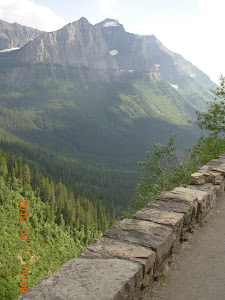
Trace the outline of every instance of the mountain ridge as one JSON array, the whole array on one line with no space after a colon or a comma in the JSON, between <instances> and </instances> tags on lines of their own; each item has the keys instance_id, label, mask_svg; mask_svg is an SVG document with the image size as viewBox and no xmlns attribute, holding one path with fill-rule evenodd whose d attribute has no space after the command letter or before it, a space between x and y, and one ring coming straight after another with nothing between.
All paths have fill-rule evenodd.
<instances>
[{"instance_id":1,"label":"mountain ridge","mask_svg":"<svg viewBox=\"0 0 225 300\"><path fill-rule=\"evenodd\" d=\"M35 38L43 33L44 32L30 27L24 26L23 26L15 22L16 23L11 23L1 20L0 21L0 49L1 51L6 49L17 48L21 48L31 40L35 39Z\"/></svg>"},{"instance_id":2,"label":"mountain ridge","mask_svg":"<svg viewBox=\"0 0 225 300\"><path fill-rule=\"evenodd\" d=\"M208 76L181 56L180 54L174 53L164 46L154 35L148 36L134 34L125 31L124 27L117 20L108 18L101 22L94 25L90 24L86 18L82 17L77 21L68 24L56 31L43 33L33 40L31 40L19 50L13 51L6 53L0 53L0 62L3 70L0 74L1 82L14 84L16 82L21 86L32 85L38 80L38 84L41 84L37 77L43 77L41 74L36 76L37 72L46 73L45 77L50 75L57 80L59 72L63 78L74 76L83 83L88 82L102 82L127 81L135 85L135 81L140 79L150 83L160 81L169 84L174 89L180 92L184 97L188 97L187 102L194 107L198 109L204 107L204 101L192 101L193 94L190 88L197 90L202 99L209 96L208 90L215 86ZM19 76L23 71L23 77Z\"/></svg>"},{"instance_id":3,"label":"mountain ridge","mask_svg":"<svg viewBox=\"0 0 225 300\"><path fill-rule=\"evenodd\" d=\"M99 169L99 175L102 167L114 169L118 173L118 169L137 171L137 161L143 160L146 149L150 150L155 140L163 143L175 132L180 135L186 134L189 145L197 138L198 131L194 125L188 122L195 120L195 110L203 110L206 104L213 96L209 89L216 87L208 76L181 56L167 49L154 35L148 36L142 36L126 32L122 24L114 19L107 19L95 25L90 24L86 18L71 23L56 31L48 33L43 33L20 49L6 53L0 53L0 80L1 84L0 103L0 125L4 130L25 141L48 151L54 151L57 155L81 161L89 174L91 165ZM113 185L109 179L104 185L106 189ZM127 186L128 179L124 178L120 186ZM120 200L106 196L111 201L118 204ZM73 180L77 181L78 176L73 175ZM95 190L100 191L99 182ZM89 185L90 178L84 184ZM131 188L135 186L131 182ZM76 170L73 174L80 171Z\"/></svg>"},{"instance_id":4,"label":"mountain ridge","mask_svg":"<svg viewBox=\"0 0 225 300\"><path fill-rule=\"evenodd\" d=\"M134 34L126 32L123 26L117 20L108 18L101 22L94 25L90 24L86 18L82 17L77 21L68 24L56 31L48 33L44 33L33 41L29 41L20 51L14 51L14 53L7 53L10 59L16 59L24 62L33 63L39 62L66 65L73 65L79 67L87 67L91 69L102 70L110 69L119 72L147 72L150 79L157 80L163 79L174 87L178 86L182 84L178 78L181 72L198 81L204 82L207 87L214 85L209 77L182 57L182 56L167 49L154 35L148 36Z\"/></svg>"}]
</instances>

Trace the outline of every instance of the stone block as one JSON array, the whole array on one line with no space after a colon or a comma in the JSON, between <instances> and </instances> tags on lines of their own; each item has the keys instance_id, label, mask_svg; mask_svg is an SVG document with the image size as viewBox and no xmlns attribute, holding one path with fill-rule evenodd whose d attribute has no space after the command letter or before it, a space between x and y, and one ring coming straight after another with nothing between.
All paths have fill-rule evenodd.
<instances>
[{"instance_id":1,"label":"stone block","mask_svg":"<svg viewBox=\"0 0 225 300\"><path fill-rule=\"evenodd\" d=\"M220 191L219 189L217 186L218 196L222 194L220 193L223 193L225 188L225 178L224 180L225 172L225 167L217 166L213 166L203 165L199 171L200 172L207 172L212 174L213 178L212 182L216 185L219 185L220 187Z\"/></svg>"},{"instance_id":2,"label":"stone block","mask_svg":"<svg viewBox=\"0 0 225 300\"><path fill-rule=\"evenodd\" d=\"M201 220L206 214L210 209L210 193L207 191L203 191L195 189L189 188L188 184L186 187L178 187L173 190L173 191L182 192L182 193L191 195L195 197L197 197L198 205L199 203L198 212L198 217L197 215L198 220Z\"/></svg>"},{"instance_id":3,"label":"stone block","mask_svg":"<svg viewBox=\"0 0 225 300\"><path fill-rule=\"evenodd\" d=\"M183 224L185 225L191 223L192 219L195 215L195 211L193 207L191 206L189 202L171 198L172 199L168 199L160 198L162 199L158 199L149 203L146 207L151 207L157 209L164 210L162 211L172 212L181 213L184 215L184 219ZM196 200L196 205L197 203L197 198Z\"/></svg>"},{"instance_id":4,"label":"stone block","mask_svg":"<svg viewBox=\"0 0 225 300\"><path fill-rule=\"evenodd\" d=\"M157 205L154 200L141 210L140 210L132 217L135 219L150 221L158 224L167 225L173 228L174 231L179 242L180 238L180 235L182 228L184 220L184 215L185 214L172 211L168 211L164 209L159 205L157 207Z\"/></svg>"},{"instance_id":5,"label":"stone block","mask_svg":"<svg viewBox=\"0 0 225 300\"><path fill-rule=\"evenodd\" d=\"M150 248L156 252L156 266L160 265L164 258L168 256L173 246L176 241L176 237L174 232L172 228L168 226L155 223L147 221L132 219L125 219L106 231L105 230L104 236L140 245Z\"/></svg>"},{"instance_id":6,"label":"stone block","mask_svg":"<svg viewBox=\"0 0 225 300\"><path fill-rule=\"evenodd\" d=\"M196 219L198 212L198 200L197 196L188 194L181 191L171 190L173 191L167 192L162 192L161 195L156 199L166 201L170 200L174 202L175 202L174 208L175 208L177 204L177 208L179 207L179 203L181 206L182 204L190 206L193 210L191 213L192 214L192 218L190 218L194 221ZM190 215L187 215L187 219L183 222L188 222Z\"/></svg>"},{"instance_id":7,"label":"stone block","mask_svg":"<svg viewBox=\"0 0 225 300\"><path fill-rule=\"evenodd\" d=\"M140 280L143 276L142 271L142 267L137 263L119 259L87 259L77 258L69 261L51 275L43 279L36 287L30 288L26 294L21 295L18 299L21 300L41 300L39 299L55 300L121 300L125 299L130 300L134 299L136 293L139 293L140 287Z\"/></svg>"},{"instance_id":8,"label":"stone block","mask_svg":"<svg viewBox=\"0 0 225 300\"><path fill-rule=\"evenodd\" d=\"M212 171L221 172L219 173L225 174L225 167L221 167L220 165L213 166L207 165L202 166L199 170L199 172L206 171L204 172Z\"/></svg>"},{"instance_id":9,"label":"stone block","mask_svg":"<svg viewBox=\"0 0 225 300\"><path fill-rule=\"evenodd\" d=\"M211 170L202 169L198 171L200 172L193 173L190 178L190 184L202 185L206 183L211 182L215 184L220 184L221 182L224 178L224 173L217 171L213 168Z\"/></svg>"},{"instance_id":10,"label":"stone block","mask_svg":"<svg viewBox=\"0 0 225 300\"><path fill-rule=\"evenodd\" d=\"M208 182L212 182L213 178L213 176L209 173L203 171L201 172L197 172L192 174L190 178L190 183L188 184L193 184L200 185L204 184Z\"/></svg>"},{"instance_id":11,"label":"stone block","mask_svg":"<svg viewBox=\"0 0 225 300\"><path fill-rule=\"evenodd\" d=\"M213 168L217 168L221 169L222 172L225 172L225 163L224 159L220 158L221 159L214 159L207 163L206 166L209 166Z\"/></svg>"},{"instance_id":12,"label":"stone block","mask_svg":"<svg viewBox=\"0 0 225 300\"><path fill-rule=\"evenodd\" d=\"M154 267L156 258L156 253L149 248L143 246L122 241L116 239L112 239L107 237L99 237L95 242L83 249L79 257L86 258L119 258L128 260L140 263L143 267L143 274L148 273L153 274Z\"/></svg>"},{"instance_id":13,"label":"stone block","mask_svg":"<svg viewBox=\"0 0 225 300\"><path fill-rule=\"evenodd\" d=\"M216 185L215 185L211 183L207 183L203 185L197 185L199 186L193 185L184 185L184 187L193 189L194 190L199 190L207 192L209 195L209 200L210 208L213 208L215 204L217 196L217 190Z\"/></svg>"},{"instance_id":14,"label":"stone block","mask_svg":"<svg viewBox=\"0 0 225 300\"><path fill-rule=\"evenodd\" d=\"M213 170L209 172L213 177L213 183L215 184L219 184L223 181L224 177L224 173L220 172L217 171L213 169Z\"/></svg>"}]
</instances>

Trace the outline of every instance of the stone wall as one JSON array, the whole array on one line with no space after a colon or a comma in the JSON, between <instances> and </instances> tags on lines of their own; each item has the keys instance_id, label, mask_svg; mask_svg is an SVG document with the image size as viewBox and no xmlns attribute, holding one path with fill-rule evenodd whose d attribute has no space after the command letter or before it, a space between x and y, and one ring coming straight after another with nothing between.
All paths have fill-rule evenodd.
<instances>
[{"instance_id":1,"label":"stone wall","mask_svg":"<svg viewBox=\"0 0 225 300\"><path fill-rule=\"evenodd\" d=\"M211 161L191 176L189 185L183 185L169 192L163 192L155 201L151 202L135 214L132 219L125 219L106 231L103 236L99 238L83 250L79 257L69 261L51 275L42 279L36 287L30 288L27 294L22 295L17 299L42 299L53 300L57 299L70 300L101 300L140 299L151 281L168 260L184 238L186 232L201 221L208 214L218 198L224 193L225 152L217 158Z\"/></svg>"}]
</instances>

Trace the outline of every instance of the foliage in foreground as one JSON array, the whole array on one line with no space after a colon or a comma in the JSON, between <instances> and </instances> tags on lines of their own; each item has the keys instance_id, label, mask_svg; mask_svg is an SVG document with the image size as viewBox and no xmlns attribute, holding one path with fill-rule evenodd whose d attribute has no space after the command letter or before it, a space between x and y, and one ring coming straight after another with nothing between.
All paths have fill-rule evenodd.
<instances>
[{"instance_id":1,"label":"foliage in foreground","mask_svg":"<svg viewBox=\"0 0 225 300\"><path fill-rule=\"evenodd\" d=\"M154 200L163 191L167 191L171 190L175 187L188 182L191 174L197 170L203 165L215 158L225 150L225 77L221 76L220 78L221 86L213 93L221 100L219 103L217 97L215 102L210 102L207 112L197 112L197 123L201 129L205 129L210 131L209 135L202 135L198 138L197 143L192 149L187 149L185 162L178 158L177 154L176 135L170 137L167 144L163 145L157 142L154 143L154 149L153 153L147 152L147 160L139 163L144 173L143 177L136 187L136 191L133 202L131 203L130 212L125 217L129 217L138 210L142 208L150 201Z\"/></svg>"},{"instance_id":2,"label":"foliage in foreground","mask_svg":"<svg viewBox=\"0 0 225 300\"><path fill-rule=\"evenodd\" d=\"M225 130L225 77L221 75L220 78L220 87L218 87L214 93L215 97L214 102L209 102L209 107L208 107L206 112L196 112L197 114L197 123L201 129L206 129L210 131L213 134L219 135L223 135Z\"/></svg>"},{"instance_id":3,"label":"foliage in foreground","mask_svg":"<svg viewBox=\"0 0 225 300\"><path fill-rule=\"evenodd\" d=\"M201 135L198 140L196 145L191 149L186 150L186 160L182 161L177 155L177 148L175 144L175 134L169 140L167 144L163 145L155 142L153 155L149 152L147 152L147 160L139 163L142 168L144 174L141 180L136 187L134 198L131 204L130 210L126 217L129 217L134 214L137 210L141 209L149 202L156 199L160 195L162 191L169 191L182 184L188 184L190 175L199 169L203 165L215 158L225 150L225 138L217 135L211 135L207 136Z\"/></svg>"}]
</instances>

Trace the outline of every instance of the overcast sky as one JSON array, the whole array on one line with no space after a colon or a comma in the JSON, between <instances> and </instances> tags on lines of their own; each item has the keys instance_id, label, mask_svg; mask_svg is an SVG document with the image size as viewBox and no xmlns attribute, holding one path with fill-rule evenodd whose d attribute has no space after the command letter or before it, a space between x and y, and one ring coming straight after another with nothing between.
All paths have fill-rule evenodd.
<instances>
[{"instance_id":1,"label":"overcast sky","mask_svg":"<svg viewBox=\"0 0 225 300\"><path fill-rule=\"evenodd\" d=\"M141 34L153 34L169 49L180 54L210 76L213 81L219 84L219 76L221 73L225 74L225 41L224 37L225 19L225 0L78 0L0 0L0 19L10 22L16 22L20 24L48 31L56 30L68 23L75 21L84 16L88 19L91 24L97 23L109 17L117 20L124 25L126 31Z\"/></svg>"}]
</instances>

